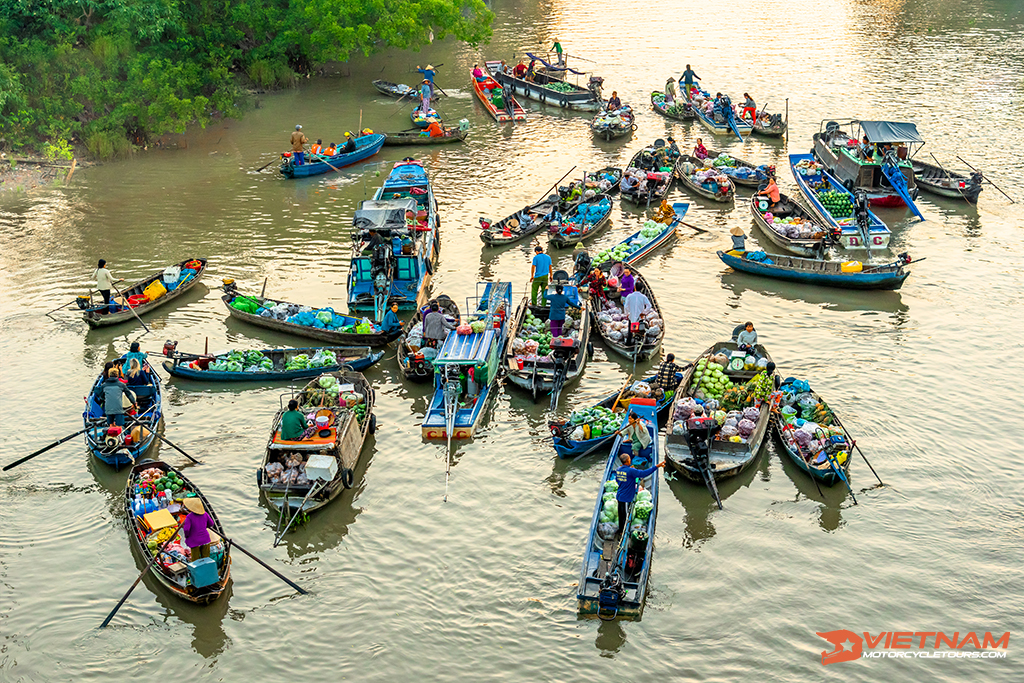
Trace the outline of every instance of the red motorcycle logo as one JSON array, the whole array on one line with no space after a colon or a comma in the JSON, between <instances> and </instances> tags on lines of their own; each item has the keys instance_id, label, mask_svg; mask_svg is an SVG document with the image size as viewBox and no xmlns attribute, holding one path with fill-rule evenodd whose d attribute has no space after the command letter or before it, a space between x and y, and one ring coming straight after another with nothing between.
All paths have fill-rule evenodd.
<instances>
[{"instance_id":1,"label":"red motorcycle logo","mask_svg":"<svg viewBox=\"0 0 1024 683\"><path fill-rule=\"evenodd\" d=\"M823 665L850 661L858 659L862 656L863 642L860 636L850 630L836 630L827 632L817 632L817 634L835 647L831 652L825 651L821 652Z\"/></svg>"}]
</instances>

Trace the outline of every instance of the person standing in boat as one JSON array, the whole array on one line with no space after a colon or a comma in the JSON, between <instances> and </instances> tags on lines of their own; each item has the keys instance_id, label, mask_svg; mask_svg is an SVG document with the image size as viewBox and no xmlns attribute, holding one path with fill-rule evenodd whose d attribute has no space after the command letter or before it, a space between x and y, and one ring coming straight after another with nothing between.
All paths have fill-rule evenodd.
<instances>
[{"instance_id":1,"label":"person standing in boat","mask_svg":"<svg viewBox=\"0 0 1024 683\"><path fill-rule=\"evenodd\" d=\"M128 390L126 382L121 377L120 370L116 367L111 367L101 386L104 412L108 425L124 426L125 408L123 399L127 399L130 404L134 404L134 395Z\"/></svg>"},{"instance_id":2,"label":"person standing in boat","mask_svg":"<svg viewBox=\"0 0 1024 683\"><path fill-rule=\"evenodd\" d=\"M429 105L432 92L432 84L426 79L424 79L421 84L421 110L424 117L428 116L430 109Z\"/></svg>"},{"instance_id":3,"label":"person standing in boat","mask_svg":"<svg viewBox=\"0 0 1024 683\"><path fill-rule=\"evenodd\" d=\"M185 544L189 549L189 559L193 562L201 558L209 558L211 539L208 529L215 529L215 524L212 518L205 510L202 500L197 497L188 497L183 500L182 504L188 512L182 526Z\"/></svg>"},{"instance_id":4,"label":"person standing in boat","mask_svg":"<svg viewBox=\"0 0 1024 683\"><path fill-rule=\"evenodd\" d=\"M292 147L292 158L295 165L304 165L304 146L308 141L302 130L302 125L296 125L295 131L291 134L290 143Z\"/></svg>"},{"instance_id":5,"label":"person standing in boat","mask_svg":"<svg viewBox=\"0 0 1024 683\"><path fill-rule=\"evenodd\" d=\"M563 53L563 49L558 39L559 38L555 38L553 45L551 49L556 52L557 58L557 66L565 66L565 58Z\"/></svg>"},{"instance_id":6,"label":"person standing in boat","mask_svg":"<svg viewBox=\"0 0 1024 683\"><path fill-rule=\"evenodd\" d=\"M777 388L778 378L774 376L775 366L774 362L768 362L765 368L751 379L747 384L753 388L753 395L755 399L755 407L759 407L762 402L768 400L770 396Z\"/></svg>"},{"instance_id":7,"label":"person standing in boat","mask_svg":"<svg viewBox=\"0 0 1024 683\"><path fill-rule=\"evenodd\" d=\"M622 105L621 101L617 94L617 91L613 91L611 96L608 100L606 106L606 111L612 112L621 109Z\"/></svg>"},{"instance_id":8,"label":"person standing in boat","mask_svg":"<svg viewBox=\"0 0 1024 683\"><path fill-rule=\"evenodd\" d=\"M621 465L616 471L616 480L618 484L616 495L618 506L618 518L619 522L617 534L621 534L626 525L629 505L634 501L637 491L637 479L643 479L656 473L658 469L664 467L664 461L660 462L648 469L638 470L632 467L632 458L626 453L620 453L619 458ZM633 457L640 455L644 449L648 448L652 442L652 438L646 426L635 412L630 412L627 425L614 433L622 436L630 441Z\"/></svg>"},{"instance_id":9,"label":"person standing in boat","mask_svg":"<svg viewBox=\"0 0 1024 683\"><path fill-rule=\"evenodd\" d=\"M628 318L629 326L626 345L633 344L634 327L638 327L639 322L644 314L654 308L646 295L638 290L635 290L622 299L622 304Z\"/></svg>"},{"instance_id":10,"label":"person standing in boat","mask_svg":"<svg viewBox=\"0 0 1024 683\"><path fill-rule=\"evenodd\" d=\"M691 90L694 86L694 81L699 81L700 79L698 75L692 70L690 65L687 63L685 70L679 79L684 82L683 96L689 99Z\"/></svg>"},{"instance_id":11,"label":"person standing in boat","mask_svg":"<svg viewBox=\"0 0 1024 683\"><path fill-rule=\"evenodd\" d=\"M416 69L419 73L423 75L425 80L430 83L430 96L432 100L435 96L435 86L434 81L436 74L436 69L433 65L429 64L424 68L417 66Z\"/></svg>"},{"instance_id":12,"label":"person standing in boat","mask_svg":"<svg viewBox=\"0 0 1024 683\"><path fill-rule=\"evenodd\" d=\"M676 97L675 83L676 81L673 77L669 77L665 85L664 96L665 103L670 106L674 105Z\"/></svg>"},{"instance_id":13,"label":"person standing in boat","mask_svg":"<svg viewBox=\"0 0 1024 683\"><path fill-rule=\"evenodd\" d=\"M626 297L635 291L635 278L628 267L623 269L623 273L620 279L619 289L621 297Z\"/></svg>"},{"instance_id":14,"label":"person standing in boat","mask_svg":"<svg viewBox=\"0 0 1024 683\"><path fill-rule=\"evenodd\" d=\"M548 297L547 301L550 308L548 319L550 323L550 330L553 337L561 337L563 332L563 326L565 321L567 309L569 305L569 298L564 292L564 287L560 284L555 286L555 293Z\"/></svg>"},{"instance_id":15,"label":"person standing in boat","mask_svg":"<svg viewBox=\"0 0 1024 683\"><path fill-rule=\"evenodd\" d=\"M94 273L97 289L102 296L105 304L109 306L111 299L111 290L114 283L123 281L123 279L115 278L111 272L106 267L106 263L105 259L99 259L97 267Z\"/></svg>"},{"instance_id":16,"label":"person standing in boat","mask_svg":"<svg viewBox=\"0 0 1024 683\"><path fill-rule=\"evenodd\" d=\"M675 390L682 378L676 376L683 372L684 368L676 364L674 354L669 353L661 365L660 365L652 385L659 387L665 392Z\"/></svg>"},{"instance_id":17,"label":"person standing in boat","mask_svg":"<svg viewBox=\"0 0 1024 683\"><path fill-rule=\"evenodd\" d=\"M744 102L740 117L742 119L746 117L749 111L750 116L750 120L752 124L756 122L756 104L749 93L744 93Z\"/></svg>"},{"instance_id":18,"label":"person standing in boat","mask_svg":"<svg viewBox=\"0 0 1024 683\"><path fill-rule=\"evenodd\" d=\"M540 293L542 301L547 301L546 291L552 270L553 263L551 257L543 252L543 248L539 245L535 247L535 255L532 260L531 271L531 303L536 307L538 299L538 293Z\"/></svg>"},{"instance_id":19,"label":"person standing in boat","mask_svg":"<svg viewBox=\"0 0 1024 683\"><path fill-rule=\"evenodd\" d=\"M455 329L456 325L448 321L446 315L441 310L437 301L430 302L430 309L423 319L423 337L426 345L432 347L437 347L439 342L443 341L447 336L448 332Z\"/></svg>"},{"instance_id":20,"label":"person standing in boat","mask_svg":"<svg viewBox=\"0 0 1024 683\"><path fill-rule=\"evenodd\" d=\"M280 434L280 440L291 441L300 440L309 425L307 418L299 409L299 405L297 400L293 399L288 402L288 410L284 412L281 419Z\"/></svg>"},{"instance_id":21,"label":"person standing in boat","mask_svg":"<svg viewBox=\"0 0 1024 683\"><path fill-rule=\"evenodd\" d=\"M732 251L742 253L746 252L745 243L746 236L742 228L738 226L733 226L730 230L732 245Z\"/></svg>"}]
</instances>

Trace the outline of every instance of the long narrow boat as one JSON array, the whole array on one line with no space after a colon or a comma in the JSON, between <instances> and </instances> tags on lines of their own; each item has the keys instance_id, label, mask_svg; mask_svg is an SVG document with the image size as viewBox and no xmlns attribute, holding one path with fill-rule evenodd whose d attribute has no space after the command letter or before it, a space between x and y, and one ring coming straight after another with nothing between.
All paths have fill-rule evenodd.
<instances>
[{"instance_id":1,"label":"long narrow boat","mask_svg":"<svg viewBox=\"0 0 1024 683\"><path fill-rule=\"evenodd\" d=\"M371 332L361 333L355 329L362 323L362 319L335 313L329 308L313 309L313 317L324 311L331 313L332 327L317 327L311 324L301 324L297 321L289 322L290 318L301 317L299 310L302 306L298 304L256 296L242 296L233 290L223 295L222 300L228 310L230 316L257 326L315 339L339 346L362 345L373 347L385 346L400 335L400 329L390 332L384 332L377 323L371 323ZM239 296L257 306L255 313L240 309L232 305ZM271 309L277 306L285 308L296 313L288 313L284 319L277 318Z\"/></svg>"},{"instance_id":2,"label":"long narrow boat","mask_svg":"<svg viewBox=\"0 0 1024 683\"><path fill-rule=\"evenodd\" d=\"M599 112L590 123L591 133L597 138L609 141L629 135L637 129L634 116L631 109L627 104L613 112Z\"/></svg>"},{"instance_id":3,"label":"long narrow boat","mask_svg":"<svg viewBox=\"0 0 1024 683\"><path fill-rule=\"evenodd\" d=\"M383 146L385 138L384 134L368 134L354 138L356 149L349 153L336 154L319 161L307 151L305 164L296 165L290 152L284 153L280 172L288 179L307 177L325 173L351 165L367 159L377 154Z\"/></svg>"},{"instance_id":4,"label":"long narrow boat","mask_svg":"<svg viewBox=\"0 0 1024 683\"><path fill-rule=\"evenodd\" d=\"M830 408L816 392L808 390L815 405L806 409L798 405L789 405L796 412L790 413L785 409L772 419L772 430L781 449L800 469L816 480L830 487L848 476L851 460L850 443L844 430L834 423L834 416ZM797 418L803 423L810 422L818 426L803 436L798 436ZM785 397L793 392L792 384L784 384L780 389ZM800 440L808 442L802 445Z\"/></svg>"},{"instance_id":5,"label":"long narrow boat","mask_svg":"<svg viewBox=\"0 0 1024 683\"><path fill-rule=\"evenodd\" d=\"M535 403L543 394L551 395L550 408L554 409L564 385L579 378L593 352L589 339L591 322L586 299L580 299L576 286L570 283L565 271L556 271L556 279L548 288L548 294L553 293L555 284L560 284L569 300L576 303L568 309L560 337L552 339L549 326L550 307L531 305L528 297L524 297L511 322L511 339L504 356L506 378L514 385L530 393ZM531 351L530 342L540 345L536 351ZM565 278L557 278L560 273Z\"/></svg>"},{"instance_id":6,"label":"long narrow boat","mask_svg":"<svg viewBox=\"0 0 1024 683\"><path fill-rule=\"evenodd\" d=\"M487 70L501 85L509 87L514 95L519 95L551 106L582 111L597 111L602 105L601 89L603 78L590 75L586 88L569 82L565 78L566 71L578 75L588 74L552 63L528 52L526 56L539 62L544 66L536 69L534 77L530 80L516 77L511 71L505 72L501 70L502 61L494 60L484 62Z\"/></svg>"},{"instance_id":7,"label":"long narrow boat","mask_svg":"<svg viewBox=\"0 0 1024 683\"><path fill-rule=\"evenodd\" d=\"M342 370L362 371L376 364L384 356L384 351L373 352L368 346L358 347L311 347L251 350L246 352L236 352L244 357L246 365L239 364L240 370L216 369L238 356L227 353L205 355L181 353L173 351L164 354L171 358L161 364L171 376L198 381L226 382L235 381L266 382L298 379L318 376L324 373ZM308 363L312 358L328 364L313 366ZM259 369L250 369L261 365L261 358L267 359Z\"/></svg>"},{"instance_id":8,"label":"long narrow boat","mask_svg":"<svg viewBox=\"0 0 1024 683\"><path fill-rule=\"evenodd\" d=\"M675 103L671 105L666 103L663 91L652 91L650 97L653 110L663 116L670 119L684 121L694 120L696 117L690 105L683 99L677 98Z\"/></svg>"},{"instance_id":9,"label":"long narrow boat","mask_svg":"<svg viewBox=\"0 0 1024 683\"><path fill-rule=\"evenodd\" d=\"M725 152L707 149L708 158L712 159L713 167L728 177L738 186L756 188L767 179L766 165L757 165L752 162L736 157Z\"/></svg>"},{"instance_id":10,"label":"long narrow boat","mask_svg":"<svg viewBox=\"0 0 1024 683\"><path fill-rule=\"evenodd\" d=\"M575 428L583 422L576 423L569 421L550 420L548 424L552 435L553 446L560 458L573 458L582 457L609 446L615 437L614 432L609 431L596 436L575 440L571 438ZM632 396L627 394L625 386L622 391L613 392L592 407L599 407L616 412L626 409ZM656 398L656 408L659 424L663 424L669 415L673 404L674 391L663 393L660 398ZM654 374L639 380L650 385L658 375ZM676 373L677 380L682 380L682 373Z\"/></svg>"},{"instance_id":11,"label":"long narrow boat","mask_svg":"<svg viewBox=\"0 0 1024 683\"><path fill-rule=\"evenodd\" d=\"M177 469L164 462L147 460L134 466L129 474L123 500L126 521L133 551L144 564L150 564L156 552L164 548L150 568L151 575L176 596L193 603L202 604L212 603L224 592L230 580L231 567L230 546L222 525L212 505L199 489ZM198 498L215 526L210 531L210 555L206 560L191 558L180 531L175 531L175 526L183 522L187 513L180 501L192 497ZM173 502L165 508L159 508L155 502L156 486L154 482L158 482L170 492ZM210 570L205 570L204 565L209 565Z\"/></svg>"},{"instance_id":12,"label":"long narrow boat","mask_svg":"<svg viewBox=\"0 0 1024 683\"><path fill-rule=\"evenodd\" d=\"M863 266L863 271L845 272L841 262L784 255L769 255L766 260L753 260L748 257L751 252L718 252L719 258L727 265L739 271L761 276L815 285L849 289L881 289L892 290L899 289L910 273L905 267L910 258L903 254L893 263Z\"/></svg>"},{"instance_id":13,"label":"long narrow boat","mask_svg":"<svg viewBox=\"0 0 1024 683\"><path fill-rule=\"evenodd\" d=\"M621 307L621 300L617 306L606 301L603 309L597 302L591 302L591 312L595 317L594 328L606 346L617 353L627 358L638 362L652 358L660 348L665 334L665 322L658 303L648 282L634 266L629 267L635 279L635 289L645 295L650 302L653 310L644 319L645 326L643 340L634 339L627 343L628 320L614 321L612 316L625 315ZM621 261L609 261L599 266L607 276L621 277L624 267Z\"/></svg>"},{"instance_id":14,"label":"long narrow boat","mask_svg":"<svg viewBox=\"0 0 1024 683\"><path fill-rule=\"evenodd\" d=\"M969 172L963 172L951 171L940 166L913 159L912 163L915 180L919 188L933 194L948 198L965 200L969 203L976 203L980 194L984 177L981 171Z\"/></svg>"},{"instance_id":15,"label":"long narrow boat","mask_svg":"<svg viewBox=\"0 0 1024 683\"><path fill-rule=\"evenodd\" d=\"M491 76L487 75L482 82L473 78L473 87L477 97L490 115L499 123L510 123L516 121L527 121L526 111L517 102L511 89L505 89Z\"/></svg>"},{"instance_id":16,"label":"long narrow boat","mask_svg":"<svg viewBox=\"0 0 1024 683\"><path fill-rule=\"evenodd\" d=\"M421 426L423 439L471 439L482 419L488 400L497 390L497 381L502 357L508 341L512 286L510 282L488 282L477 284L477 296L468 299L462 324L482 323L481 331L464 334L452 330L442 344L434 363L434 393Z\"/></svg>"},{"instance_id":17,"label":"long narrow boat","mask_svg":"<svg viewBox=\"0 0 1024 683\"><path fill-rule=\"evenodd\" d=\"M558 195L553 194L545 199L524 208L490 225L480 233L481 240L486 244L492 246L505 246L519 241L537 233L548 230L557 218L559 208L562 201Z\"/></svg>"},{"instance_id":18,"label":"long narrow boat","mask_svg":"<svg viewBox=\"0 0 1024 683\"><path fill-rule=\"evenodd\" d=\"M468 135L468 130L452 129L447 129L444 136L432 136L421 133L413 132L406 132L384 133L385 137L384 146L399 146L430 145L449 144L464 141Z\"/></svg>"},{"instance_id":19,"label":"long narrow boat","mask_svg":"<svg viewBox=\"0 0 1024 683\"><path fill-rule=\"evenodd\" d=\"M441 115L435 110L430 107L424 116L421 107L417 105L410 113L410 119L413 125L418 128L425 129L435 122L442 123Z\"/></svg>"},{"instance_id":20,"label":"long narrow boat","mask_svg":"<svg viewBox=\"0 0 1024 683\"><path fill-rule=\"evenodd\" d=\"M207 258L189 258L125 287L119 288L123 296L112 298L112 304L106 305L102 301L94 303L91 290L88 298L79 297L78 304L83 310L83 316L89 327L96 328L137 320L136 315L140 316L156 308L171 302L193 287L204 274L207 264ZM142 292L159 280L165 293L152 300ZM179 270L178 278L169 284L164 278L165 272Z\"/></svg>"},{"instance_id":21,"label":"long narrow boat","mask_svg":"<svg viewBox=\"0 0 1024 683\"><path fill-rule=\"evenodd\" d=\"M704 105L708 100L714 101L708 92L701 90L697 96L687 99L698 120L712 133L718 135L736 135L742 142L745 136L751 132L752 127L750 122L736 117L731 107L724 113L713 108L710 113L704 110Z\"/></svg>"},{"instance_id":22,"label":"long narrow boat","mask_svg":"<svg viewBox=\"0 0 1024 683\"><path fill-rule=\"evenodd\" d=\"M785 134L788 128L788 123L784 121L781 114L766 114L762 111L758 115L757 119L752 125L751 133L763 137L780 138Z\"/></svg>"},{"instance_id":23,"label":"long narrow boat","mask_svg":"<svg viewBox=\"0 0 1024 683\"><path fill-rule=\"evenodd\" d=\"M426 306L417 311L413 318L403 327L402 335L399 339L396 357L399 367L404 377L413 382L424 383L432 380L434 375L433 359L436 358L437 349L427 346L423 342L423 321L425 308L436 301L440 310L454 325L462 319L456 303L446 295L441 294L430 300Z\"/></svg>"},{"instance_id":24,"label":"long narrow boat","mask_svg":"<svg viewBox=\"0 0 1024 683\"><path fill-rule=\"evenodd\" d=\"M724 355L730 364L737 358L746 357L746 353L739 350L737 344L732 340L716 343L705 351L685 373L676 393L676 405L673 416L674 424L668 431L666 465L690 480L705 483L717 498L714 481L737 475L756 460L766 436L771 415L770 402L764 401L758 409L752 432L746 437L736 436L743 441L733 441L726 438L719 432L712 440L705 458L694 453L688 441L687 413L682 412L681 405L695 399L708 400L703 391L703 378L714 376L709 368L717 363L713 357ZM745 384L756 375L759 369L747 369L741 360L744 369L724 369L728 380L739 386ZM755 345L753 357L771 362L770 357L761 345Z\"/></svg>"},{"instance_id":25,"label":"long narrow boat","mask_svg":"<svg viewBox=\"0 0 1024 683\"><path fill-rule=\"evenodd\" d=\"M335 372L326 374L310 382L297 394L293 391L280 396L280 408L275 416L261 467L257 471L257 481L263 498L277 513L287 518L321 509L345 490L355 486L354 472L363 459L365 440L376 430L376 419L373 413L376 392L362 374L351 372ZM315 423L298 441L281 439L281 421L290 399L297 399L301 411Z\"/></svg>"},{"instance_id":26,"label":"long narrow boat","mask_svg":"<svg viewBox=\"0 0 1024 683\"><path fill-rule=\"evenodd\" d=\"M826 243L830 242L829 229L824 226L808 211L790 197L780 192L780 201L773 206L765 195L751 195L749 206L755 224L775 245L788 252L807 257L815 256L819 258L823 255Z\"/></svg>"},{"instance_id":27,"label":"long narrow boat","mask_svg":"<svg viewBox=\"0 0 1024 683\"><path fill-rule=\"evenodd\" d=\"M689 203L677 202L673 205L674 212L673 216L667 223L650 220L643 229L630 235L614 246L608 249L600 251L593 260L593 264L600 265L608 261L619 259L625 266L633 267L660 247L673 239L677 233L677 228L688 210ZM650 223L654 223L652 227L647 227Z\"/></svg>"},{"instance_id":28,"label":"long narrow boat","mask_svg":"<svg viewBox=\"0 0 1024 683\"><path fill-rule=\"evenodd\" d=\"M160 377L154 368L146 374L147 384L127 386L135 396L136 415L124 415L124 425L122 429L108 428L103 408L98 399L102 396L98 391L103 381L102 373L93 384L86 401L87 405L83 413L83 423L87 446L91 454L99 460L116 468L135 463L146 453L156 440L156 432L162 419L162 387ZM115 361L115 365L123 364L124 356Z\"/></svg>"},{"instance_id":29,"label":"long narrow boat","mask_svg":"<svg viewBox=\"0 0 1024 683\"><path fill-rule=\"evenodd\" d=\"M861 249L884 249L888 247L892 231L870 210L866 211L865 226L856 218L856 197L817 162L811 154L789 154L790 166L798 187L808 203L809 207L823 225L827 225L839 234L838 238L839 245L848 250ZM833 203L837 196L845 197L842 208L828 208L825 203Z\"/></svg>"},{"instance_id":30,"label":"long narrow boat","mask_svg":"<svg viewBox=\"0 0 1024 683\"><path fill-rule=\"evenodd\" d=\"M437 216L437 204L430 181L420 162L407 157L395 165L372 199L361 202L353 217L353 246L347 285L349 311L372 311L376 320L382 320L388 305L397 303L400 310L416 310L425 302L439 250L439 224ZM374 249L374 232L382 242Z\"/></svg>"},{"instance_id":31,"label":"long narrow boat","mask_svg":"<svg viewBox=\"0 0 1024 683\"><path fill-rule=\"evenodd\" d=\"M550 225L549 230L550 236L549 241L555 248L567 248L592 237L598 232L610 224L612 205L611 199L606 194L597 194L592 197L581 202L572 211L565 215L559 223Z\"/></svg>"},{"instance_id":32,"label":"long narrow boat","mask_svg":"<svg viewBox=\"0 0 1024 683\"><path fill-rule=\"evenodd\" d=\"M735 190L734 179L718 169L705 169L701 161L695 157L688 155L681 155L675 164L674 174L677 180L688 190L698 195L716 202L725 203L733 200L735 196ZM712 170L716 173L703 181L694 174ZM724 178L725 182L720 181Z\"/></svg>"},{"instance_id":33,"label":"long narrow boat","mask_svg":"<svg viewBox=\"0 0 1024 683\"><path fill-rule=\"evenodd\" d=\"M631 453L631 446L619 435L613 444L603 476L585 547L581 574L578 586L578 613L582 616L597 616L603 620L636 620L641 617L645 600L653 550L658 502L659 475L657 471L636 483L642 487L633 505L628 506L629 516L620 539L614 522L602 523L600 518L607 505L618 507L613 495L607 502L605 496L617 489L616 471L621 465L618 458L620 452ZM654 399L631 399L629 410L637 414L647 426L652 439L651 446L632 460L632 467L639 469L647 469L658 463L661 458L656 405Z\"/></svg>"},{"instance_id":34,"label":"long narrow boat","mask_svg":"<svg viewBox=\"0 0 1024 683\"><path fill-rule=\"evenodd\" d=\"M619 185L622 199L636 205L658 206L668 193L673 179L671 164L663 155L665 148L664 141L659 139L655 144L637 152L632 158L624 172ZM658 166L659 163L668 163L665 167ZM661 168L669 168L663 172Z\"/></svg>"},{"instance_id":35,"label":"long narrow boat","mask_svg":"<svg viewBox=\"0 0 1024 683\"><path fill-rule=\"evenodd\" d=\"M596 192L610 195L619 191L619 186L623 173L623 168L610 166L586 173L584 180L584 189L592 189Z\"/></svg>"},{"instance_id":36,"label":"long narrow boat","mask_svg":"<svg viewBox=\"0 0 1024 683\"><path fill-rule=\"evenodd\" d=\"M382 79L372 80L372 85L381 93L387 95L400 98L409 97L417 100L421 99L417 89L405 84L398 84ZM432 102L437 100L441 96L436 90L431 98Z\"/></svg>"},{"instance_id":37,"label":"long narrow boat","mask_svg":"<svg viewBox=\"0 0 1024 683\"><path fill-rule=\"evenodd\" d=\"M872 205L891 207L904 206L908 197L903 197L887 176L884 155L878 152L879 147L888 146L894 148L895 160L912 204L918 193L912 164L909 159L913 156L914 145L923 146L924 142L913 123L901 123L881 121L863 121L850 119L839 121L822 121L819 132L813 134L813 154L831 175L850 191L863 190ZM859 148L863 137L873 146L871 155L865 156Z\"/></svg>"}]
</instances>

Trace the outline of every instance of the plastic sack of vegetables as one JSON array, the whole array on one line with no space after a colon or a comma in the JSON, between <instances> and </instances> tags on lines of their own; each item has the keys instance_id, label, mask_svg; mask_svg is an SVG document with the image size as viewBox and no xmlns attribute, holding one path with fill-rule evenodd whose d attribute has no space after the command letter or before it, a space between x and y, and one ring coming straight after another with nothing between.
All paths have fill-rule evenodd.
<instances>
[{"instance_id":1,"label":"plastic sack of vegetables","mask_svg":"<svg viewBox=\"0 0 1024 683\"><path fill-rule=\"evenodd\" d=\"M618 491L618 482L613 479L605 482L604 485L604 491Z\"/></svg>"},{"instance_id":2,"label":"plastic sack of vegetables","mask_svg":"<svg viewBox=\"0 0 1024 683\"><path fill-rule=\"evenodd\" d=\"M317 382L319 386L323 388L327 388L333 386L337 383L337 379L332 375L326 374L320 376Z\"/></svg>"},{"instance_id":3,"label":"plastic sack of vegetables","mask_svg":"<svg viewBox=\"0 0 1024 683\"><path fill-rule=\"evenodd\" d=\"M756 428L756 423L750 420L745 419L738 422L737 429L740 435L744 437L749 437L753 433Z\"/></svg>"},{"instance_id":4,"label":"plastic sack of vegetables","mask_svg":"<svg viewBox=\"0 0 1024 683\"><path fill-rule=\"evenodd\" d=\"M599 537L603 540L610 540L614 539L618 532L618 526L616 523L606 522L602 522L598 524L597 532Z\"/></svg>"},{"instance_id":5,"label":"plastic sack of vegetables","mask_svg":"<svg viewBox=\"0 0 1024 683\"><path fill-rule=\"evenodd\" d=\"M742 412L742 418L756 422L760 415L760 409L753 407L746 407Z\"/></svg>"},{"instance_id":6,"label":"plastic sack of vegetables","mask_svg":"<svg viewBox=\"0 0 1024 683\"><path fill-rule=\"evenodd\" d=\"M647 520L649 517L653 509L653 503L650 501L639 501L635 503L634 510L634 517L641 520Z\"/></svg>"}]
</instances>

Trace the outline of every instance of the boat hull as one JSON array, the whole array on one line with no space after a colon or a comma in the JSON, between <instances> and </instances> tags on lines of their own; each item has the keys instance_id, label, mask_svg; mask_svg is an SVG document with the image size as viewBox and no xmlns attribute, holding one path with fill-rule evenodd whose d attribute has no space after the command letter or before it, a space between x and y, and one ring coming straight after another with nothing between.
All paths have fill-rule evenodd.
<instances>
[{"instance_id":1,"label":"boat hull","mask_svg":"<svg viewBox=\"0 0 1024 683\"><path fill-rule=\"evenodd\" d=\"M816 239L792 238L781 234L769 226L764 217L757 207L758 198L755 194L750 200L749 204L754 223L769 241L785 251L805 257L814 257L820 255L824 250L823 238ZM807 213L789 197L780 193L780 203L790 207L795 215L810 220L811 216ZM825 231L824 227L814 222L820 231Z\"/></svg>"},{"instance_id":2,"label":"boat hull","mask_svg":"<svg viewBox=\"0 0 1024 683\"><path fill-rule=\"evenodd\" d=\"M229 305L232 298L230 294L221 298L228 310L230 316L257 326L327 342L333 345L362 345L374 347L385 346L400 335L400 330L388 333L361 334L332 331L290 323L237 310ZM275 300L263 299L263 301L271 301L279 303Z\"/></svg>"},{"instance_id":3,"label":"boat hull","mask_svg":"<svg viewBox=\"0 0 1024 683\"><path fill-rule=\"evenodd\" d=\"M908 271L901 269L882 272L843 273L839 272L820 272L800 270L788 267L765 264L740 257L733 254L717 251L719 258L727 265L742 272L766 277L822 286L846 289L871 290L898 290L909 275ZM791 257L774 257L781 261L788 259L792 261Z\"/></svg>"},{"instance_id":4,"label":"boat hull","mask_svg":"<svg viewBox=\"0 0 1024 683\"><path fill-rule=\"evenodd\" d=\"M437 136L422 135L417 133L402 132L394 133L384 133L385 137L384 146L407 146L430 145L450 144L464 141L468 135L468 131L456 130L451 135Z\"/></svg>"},{"instance_id":5,"label":"boat hull","mask_svg":"<svg viewBox=\"0 0 1024 683\"><path fill-rule=\"evenodd\" d=\"M346 370L361 371L373 366L383 358L384 350L368 354L361 358L339 365L283 371L259 372L230 372L206 370L196 370L183 363L176 363L169 359L162 363L165 370L174 377L196 381L227 382L239 381L254 382L288 381L298 379L317 377L321 374ZM314 354L317 349L313 348L308 350ZM308 349L294 349L300 351Z\"/></svg>"},{"instance_id":6,"label":"boat hull","mask_svg":"<svg viewBox=\"0 0 1024 683\"><path fill-rule=\"evenodd\" d=\"M602 106L602 102L598 94L592 91L581 88L574 92L562 93L544 87L543 85L517 78L513 75L507 74L500 71L501 61L487 61L485 65L490 73L501 85L509 87L515 95L540 102L545 105L579 111L598 111Z\"/></svg>"}]
</instances>

